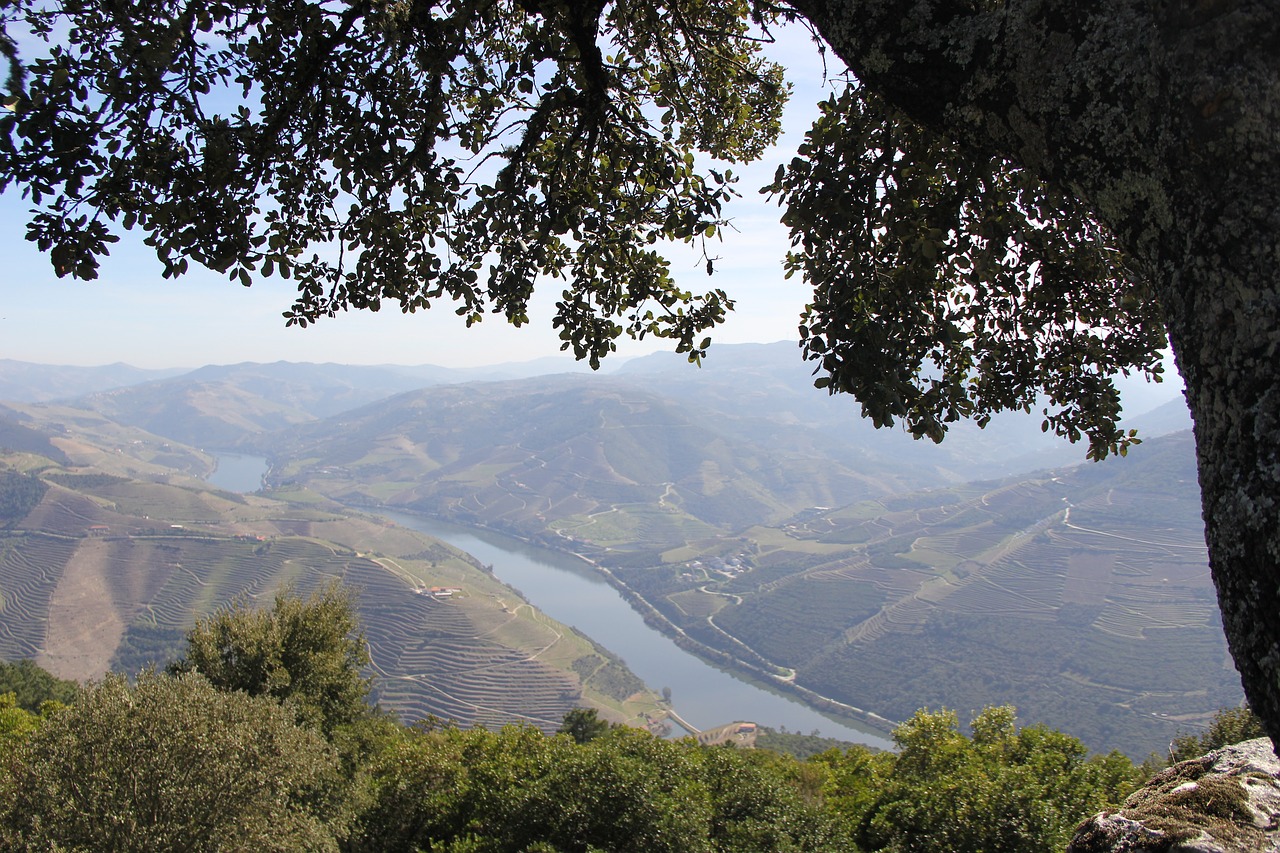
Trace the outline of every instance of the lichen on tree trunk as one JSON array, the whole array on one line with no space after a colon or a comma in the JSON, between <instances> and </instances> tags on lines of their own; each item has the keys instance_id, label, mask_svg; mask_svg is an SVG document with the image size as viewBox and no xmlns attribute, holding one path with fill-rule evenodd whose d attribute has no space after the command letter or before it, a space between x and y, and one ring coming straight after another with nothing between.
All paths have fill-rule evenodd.
<instances>
[{"instance_id":1,"label":"lichen on tree trunk","mask_svg":"<svg viewBox=\"0 0 1280 853\"><path fill-rule=\"evenodd\" d=\"M1114 234L1158 296L1193 414L1210 561L1228 640L1250 702L1280 747L1280 14L1271 0L1115 0L801 0L795 3L860 80L920 123L975 150L999 154L1082 198Z\"/></svg>"}]
</instances>

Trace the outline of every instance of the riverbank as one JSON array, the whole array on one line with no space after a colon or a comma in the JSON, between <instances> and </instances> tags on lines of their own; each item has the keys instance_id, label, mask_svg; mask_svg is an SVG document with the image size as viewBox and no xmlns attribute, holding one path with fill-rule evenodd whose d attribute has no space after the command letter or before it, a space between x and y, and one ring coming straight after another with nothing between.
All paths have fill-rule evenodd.
<instances>
[{"instance_id":1,"label":"riverbank","mask_svg":"<svg viewBox=\"0 0 1280 853\"><path fill-rule=\"evenodd\" d=\"M611 610L595 596L596 606L605 608L611 616L600 620L576 599L557 612L544 575L528 571L499 578L520 589L531 602L559 620L575 627L624 657L629 664L655 657L653 638L659 637L672 646L671 654L687 656L705 670L687 682L675 696L685 710L691 691L704 691L710 672L754 692L734 707L720 702L716 717L700 721L702 729L722 725L726 720L761 718L752 708L765 704L764 695L790 708L777 713L778 720L760 719L764 724L781 724L795 731L834 731L831 736L884 748L893 748L886 736L896 724L876 714L822 695L791 682L786 675L744 662L691 638L607 568L585 554L480 525L458 523L433 516L382 508L374 505L352 505L362 511L375 513L450 542L498 569L542 551L580 568L549 567L606 587L626 614ZM671 659L655 661L646 673L632 666L650 685L668 685ZM637 637L621 628L629 616L650 636ZM486 548L497 549L488 557L475 552ZM720 681L719 692L733 692L729 686ZM804 709L808 715L795 714L793 709ZM555 585L567 582L562 577Z\"/></svg>"}]
</instances>

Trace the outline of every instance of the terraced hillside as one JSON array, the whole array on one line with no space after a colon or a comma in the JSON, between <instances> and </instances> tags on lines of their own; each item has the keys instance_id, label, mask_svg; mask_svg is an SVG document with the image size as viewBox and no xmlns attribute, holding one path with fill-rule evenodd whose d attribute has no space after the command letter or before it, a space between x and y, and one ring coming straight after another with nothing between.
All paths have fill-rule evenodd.
<instances>
[{"instance_id":1,"label":"terraced hillside","mask_svg":"<svg viewBox=\"0 0 1280 853\"><path fill-rule=\"evenodd\" d=\"M0 448L10 451L24 451L37 460L36 468L54 465L71 469L91 469L95 472L151 481L205 476L214 469L214 462L208 454L165 437L116 422L101 414L87 409L56 403L7 403L0 406L0 415L27 431L42 436L48 447L27 447L2 444ZM17 465L12 457L6 464Z\"/></svg>"},{"instance_id":2,"label":"terraced hillside","mask_svg":"<svg viewBox=\"0 0 1280 853\"><path fill-rule=\"evenodd\" d=\"M541 614L465 555L426 536L377 520L328 509L297 507L255 496L244 497L201 488L195 481L143 482L89 468L60 466L28 456L0 456L0 472L21 468L40 478L45 489L36 506L0 534L0 659L33 658L60 677L94 679L110 669L132 672L150 664L162 665L180 652L183 635L196 618L231 600L264 600L287 584L305 591L336 577L355 587L372 659L378 701L408 721L432 715L470 725L495 725L520 720L553 730L568 710L586 702L614 720L660 723L663 713L656 696L622 665L581 636Z\"/></svg>"},{"instance_id":3,"label":"terraced hillside","mask_svg":"<svg viewBox=\"0 0 1280 853\"><path fill-rule=\"evenodd\" d=\"M690 636L799 686L890 718L903 719L922 706L956 708L963 714L993 703L1015 703L1022 718L1070 731L1098 749L1119 747L1136 756L1163 749L1179 728L1193 728L1219 707L1239 701L1241 691L1223 639L1204 546L1190 435L1151 440L1121 461L1054 471L1030 479L977 484L862 502L836 510L810 509L778 527L754 527L737 538L708 540L666 552L660 565L616 565L612 571Z\"/></svg>"}]
</instances>

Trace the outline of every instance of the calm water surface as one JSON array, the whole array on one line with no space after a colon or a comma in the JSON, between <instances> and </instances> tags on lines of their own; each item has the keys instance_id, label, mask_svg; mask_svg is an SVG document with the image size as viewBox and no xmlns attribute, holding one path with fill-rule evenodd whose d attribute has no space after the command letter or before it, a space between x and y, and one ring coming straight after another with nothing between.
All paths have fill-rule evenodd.
<instances>
[{"instance_id":1,"label":"calm water surface","mask_svg":"<svg viewBox=\"0 0 1280 853\"><path fill-rule=\"evenodd\" d=\"M408 514L382 512L387 519L445 541L492 566L496 577L520 591L528 601L554 618L581 631L625 660L630 669L653 688L671 688L673 705L681 716L699 728L709 728L737 720L751 720L767 726L827 736L891 749L887 737L832 720L796 700L742 680L697 658L648 625L618 592L581 560L497 534Z\"/></svg>"},{"instance_id":2,"label":"calm water surface","mask_svg":"<svg viewBox=\"0 0 1280 853\"><path fill-rule=\"evenodd\" d=\"M231 453L220 453L216 455L217 469L207 477L207 481L218 488L237 493L247 493L256 491L262 487L262 479L267 470L267 460L262 457Z\"/></svg>"},{"instance_id":3,"label":"calm water surface","mask_svg":"<svg viewBox=\"0 0 1280 853\"><path fill-rule=\"evenodd\" d=\"M738 720L750 720L770 727L820 735L891 749L891 741L877 733L832 720L800 702L738 678L697 658L648 625L604 579L579 559L501 535L415 515L383 511L383 516L398 524L441 539L492 566L496 577L520 591L527 600L554 618L579 630L622 658L633 672L655 689L671 688L674 709L694 726L703 729ZM226 453L218 455L218 468L207 481L225 490L243 493L259 490L268 464L263 457Z\"/></svg>"}]
</instances>

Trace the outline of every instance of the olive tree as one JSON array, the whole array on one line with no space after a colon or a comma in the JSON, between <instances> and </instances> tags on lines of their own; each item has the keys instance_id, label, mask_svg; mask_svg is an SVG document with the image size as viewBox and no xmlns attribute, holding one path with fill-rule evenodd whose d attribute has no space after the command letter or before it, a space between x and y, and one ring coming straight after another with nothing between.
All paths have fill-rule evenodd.
<instances>
[{"instance_id":1,"label":"olive tree","mask_svg":"<svg viewBox=\"0 0 1280 853\"><path fill-rule=\"evenodd\" d=\"M298 722L318 728L327 738L340 728L358 722L372 713L368 701L370 681L361 670L370 660L354 609L353 592L335 582L319 589L304 598L291 588L278 593L271 608L253 608L243 601L226 606L201 620L187 633L187 653L170 667L173 673L197 672L218 689L268 697L285 705L295 714Z\"/></svg>"}]
</instances>

